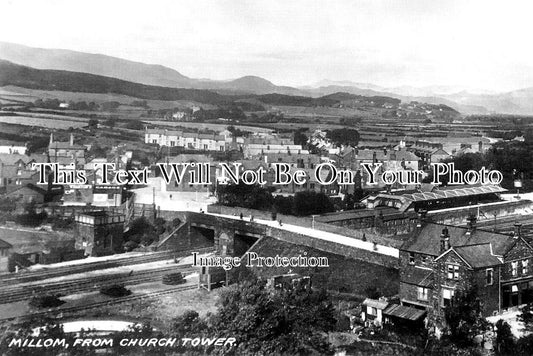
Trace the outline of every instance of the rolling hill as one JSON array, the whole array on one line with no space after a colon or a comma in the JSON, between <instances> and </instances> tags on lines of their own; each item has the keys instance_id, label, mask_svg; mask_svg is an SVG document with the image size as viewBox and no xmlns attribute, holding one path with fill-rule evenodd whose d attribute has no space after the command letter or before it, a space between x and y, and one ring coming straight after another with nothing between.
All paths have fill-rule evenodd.
<instances>
[{"instance_id":1,"label":"rolling hill","mask_svg":"<svg viewBox=\"0 0 533 356\"><path fill-rule=\"evenodd\" d=\"M265 79L254 76L247 76L233 80L223 81L193 79L186 76L173 69L160 65L142 63L105 55L80 52L61 49L51 49L35 48L12 43L0 42L0 58L14 63L38 69L62 70L67 71L85 73L115 78L132 82L149 85L176 88L208 89L233 94L258 94L277 93L294 95L303 93L297 89L288 87L277 86Z\"/></svg>"},{"instance_id":2,"label":"rolling hill","mask_svg":"<svg viewBox=\"0 0 533 356\"><path fill-rule=\"evenodd\" d=\"M20 65L0 59L0 87L7 86L13 86L31 89L86 93L98 93L103 94L110 93L129 96L141 99L170 101L181 100L186 100L215 105L225 105L244 100L255 100L265 104L274 105L313 106L328 106L336 104L340 101L328 98L316 98L300 96L294 96L279 94L265 94L223 95L213 91L197 89L189 89L155 86L136 83L114 78L84 73L56 70L42 70Z\"/></svg>"}]
</instances>

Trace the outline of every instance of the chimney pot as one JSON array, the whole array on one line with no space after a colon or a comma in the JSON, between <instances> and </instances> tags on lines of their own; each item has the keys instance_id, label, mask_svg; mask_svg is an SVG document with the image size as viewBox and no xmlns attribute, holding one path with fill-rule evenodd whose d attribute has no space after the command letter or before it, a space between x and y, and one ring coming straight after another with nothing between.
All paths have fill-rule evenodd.
<instances>
[{"instance_id":1,"label":"chimney pot","mask_svg":"<svg viewBox=\"0 0 533 356\"><path fill-rule=\"evenodd\" d=\"M521 237L522 233L521 231L522 225L521 223L516 222L514 225L514 237L516 238Z\"/></svg>"},{"instance_id":2,"label":"chimney pot","mask_svg":"<svg viewBox=\"0 0 533 356\"><path fill-rule=\"evenodd\" d=\"M442 253L446 251L450 248L450 240L449 231L446 227L442 230L441 237L441 247L440 252Z\"/></svg>"},{"instance_id":3,"label":"chimney pot","mask_svg":"<svg viewBox=\"0 0 533 356\"><path fill-rule=\"evenodd\" d=\"M468 228L468 232L471 233L475 231L476 229L476 227L477 217L472 214L468 217L468 222L467 224Z\"/></svg>"}]
</instances>

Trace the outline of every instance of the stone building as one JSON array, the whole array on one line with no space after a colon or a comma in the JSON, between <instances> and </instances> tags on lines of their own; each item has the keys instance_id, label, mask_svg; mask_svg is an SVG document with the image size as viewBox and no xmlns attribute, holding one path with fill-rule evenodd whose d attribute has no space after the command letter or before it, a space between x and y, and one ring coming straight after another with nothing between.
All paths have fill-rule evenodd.
<instances>
[{"instance_id":1,"label":"stone building","mask_svg":"<svg viewBox=\"0 0 533 356\"><path fill-rule=\"evenodd\" d=\"M75 224L74 235L76 239L76 243L84 249L86 255L95 256L109 255L114 253L121 252L123 243L124 215L103 211L94 211L78 214L75 218Z\"/></svg>"},{"instance_id":2,"label":"stone building","mask_svg":"<svg viewBox=\"0 0 533 356\"><path fill-rule=\"evenodd\" d=\"M512 236L476 229L476 217L470 216L468 227L455 227L432 223L424 223L415 230L411 239L405 242L400 251L400 297L402 305L428 310L428 323L440 328L445 324L444 313L446 308L452 304L454 296L471 288L477 288L483 316L496 315L508 309L533 301L533 272L531 265L533 258L533 248L522 236L519 224Z\"/></svg>"}]
</instances>

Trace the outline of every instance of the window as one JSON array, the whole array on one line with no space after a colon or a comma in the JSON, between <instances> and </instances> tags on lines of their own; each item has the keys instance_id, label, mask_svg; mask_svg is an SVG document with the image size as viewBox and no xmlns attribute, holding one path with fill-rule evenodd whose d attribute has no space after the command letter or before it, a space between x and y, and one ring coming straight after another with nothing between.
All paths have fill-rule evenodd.
<instances>
[{"instance_id":1,"label":"window","mask_svg":"<svg viewBox=\"0 0 533 356\"><path fill-rule=\"evenodd\" d=\"M449 289L443 289L442 292L442 306L444 307L451 306L452 304L452 299L454 295L454 291Z\"/></svg>"},{"instance_id":2,"label":"window","mask_svg":"<svg viewBox=\"0 0 533 356\"><path fill-rule=\"evenodd\" d=\"M428 288L420 287L418 287L417 294L417 296L418 300L425 301L429 300L428 299Z\"/></svg>"},{"instance_id":3,"label":"window","mask_svg":"<svg viewBox=\"0 0 533 356\"><path fill-rule=\"evenodd\" d=\"M409 264L414 264L415 262L415 254L411 252L409 254Z\"/></svg>"},{"instance_id":4,"label":"window","mask_svg":"<svg viewBox=\"0 0 533 356\"><path fill-rule=\"evenodd\" d=\"M448 265L447 268L447 278L453 280L458 280L459 278L459 266L455 265Z\"/></svg>"},{"instance_id":5,"label":"window","mask_svg":"<svg viewBox=\"0 0 533 356\"><path fill-rule=\"evenodd\" d=\"M427 256L422 256L421 259L423 263L426 263L427 261Z\"/></svg>"},{"instance_id":6,"label":"window","mask_svg":"<svg viewBox=\"0 0 533 356\"><path fill-rule=\"evenodd\" d=\"M367 306L367 314L377 316L377 309L375 307Z\"/></svg>"},{"instance_id":7,"label":"window","mask_svg":"<svg viewBox=\"0 0 533 356\"><path fill-rule=\"evenodd\" d=\"M175 146L176 142L174 141L170 141L170 146L173 147Z\"/></svg>"},{"instance_id":8,"label":"window","mask_svg":"<svg viewBox=\"0 0 533 356\"><path fill-rule=\"evenodd\" d=\"M486 269L486 285L492 285L493 283L493 270L491 267L490 269Z\"/></svg>"},{"instance_id":9,"label":"window","mask_svg":"<svg viewBox=\"0 0 533 356\"><path fill-rule=\"evenodd\" d=\"M152 142L153 144L157 144L157 139L153 139Z\"/></svg>"},{"instance_id":10,"label":"window","mask_svg":"<svg viewBox=\"0 0 533 356\"><path fill-rule=\"evenodd\" d=\"M529 270L528 269L528 264L529 260L525 259L527 260L522 260L522 274L524 275L528 274Z\"/></svg>"},{"instance_id":11,"label":"window","mask_svg":"<svg viewBox=\"0 0 533 356\"><path fill-rule=\"evenodd\" d=\"M518 274L518 262L514 261L516 262L511 262L511 272L512 276L517 276Z\"/></svg>"}]
</instances>

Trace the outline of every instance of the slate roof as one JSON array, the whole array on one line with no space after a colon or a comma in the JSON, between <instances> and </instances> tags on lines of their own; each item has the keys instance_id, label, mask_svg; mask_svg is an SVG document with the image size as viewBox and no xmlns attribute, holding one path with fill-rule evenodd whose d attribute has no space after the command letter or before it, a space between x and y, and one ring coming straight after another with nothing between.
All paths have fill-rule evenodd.
<instances>
[{"instance_id":1,"label":"slate roof","mask_svg":"<svg viewBox=\"0 0 533 356\"><path fill-rule=\"evenodd\" d=\"M425 223L421 228L413 231L412 237L403 244L401 249L407 251L420 253L435 256L441 255L440 246L440 237L443 229L447 227L450 238L450 245L454 247L492 243L492 254L503 256L514 244L515 240L507 235L476 229L470 233L468 229L464 227L457 227L431 223ZM469 254L470 249L462 253Z\"/></svg>"},{"instance_id":2,"label":"slate roof","mask_svg":"<svg viewBox=\"0 0 533 356\"><path fill-rule=\"evenodd\" d=\"M316 217L316 221L325 222L330 222L355 219L359 219L379 216L381 214L384 218L389 216L393 217L402 216L404 215L396 209L388 207L380 207L376 209L366 209L348 210L339 212L327 213Z\"/></svg>"},{"instance_id":3,"label":"slate roof","mask_svg":"<svg viewBox=\"0 0 533 356\"><path fill-rule=\"evenodd\" d=\"M166 157L165 157L159 160L158 163L166 163L168 158L168 163L180 163L199 162L204 163L211 162L212 160L208 155L202 154L180 154L176 156Z\"/></svg>"},{"instance_id":4,"label":"slate roof","mask_svg":"<svg viewBox=\"0 0 533 356\"><path fill-rule=\"evenodd\" d=\"M12 245L9 243L1 239L0 240L0 249L7 249L12 248Z\"/></svg>"},{"instance_id":5,"label":"slate roof","mask_svg":"<svg viewBox=\"0 0 533 356\"><path fill-rule=\"evenodd\" d=\"M423 317L427 312L424 310L397 304L390 304L383 312L383 314L400 318L414 321L418 320Z\"/></svg>"},{"instance_id":6,"label":"slate roof","mask_svg":"<svg viewBox=\"0 0 533 356\"><path fill-rule=\"evenodd\" d=\"M432 284L433 272L434 271L430 270L419 268L413 267L405 270L405 274L402 275L401 282L402 282L419 286L427 287Z\"/></svg>"},{"instance_id":7,"label":"slate roof","mask_svg":"<svg viewBox=\"0 0 533 356\"><path fill-rule=\"evenodd\" d=\"M377 309L378 309L382 310L386 308L388 304L387 302L373 299L368 298L363 301L362 305L373 307Z\"/></svg>"},{"instance_id":8,"label":"slate roof","mask_svg":"<svg viewBox=\"0 0 533 356\"><path fill-rule=\"evenodd\" d=\"M375 200L387 200L398 201L402 204L399 208L400 211L404 211L408 209L413 202L428 201L446 199L479 195L505 192L508 190L496 185L484 185L482 186L478 186L458 188L450 187L444 189L434 190L430 192L420 192L405 194L394 195L390 194L379 194L371 199Z\"/></svg>"},{"instance_id":9,"label":"slate roof","mask_svg":"<svg viewBox=\"0 0 533 356\"><path fill-rule=\"evenodd\" d=\"M47 157L44 155L34 155L30 156L26 155L16 154L0 153L0 162L1 162L5 165L15 165L19 160L23 162L25 164L27 164L32 161L43 163L47 162Z\"/></svg>"},{"instance_id":10,"label":"slate roof","mask_svg":"<svg viewBox=\"0 0 533 356\"><path fill-rule=\"evenodd\" d=\"M454 247L453 250L468 263L471 267L475 268L488 267L498 265L502 263L500 259L499 259L491 253L491 247L489 242L484 244L473 245Z\"/></svg>"},{"instance_id":11,"label":"slate roof","mask_svg":"<svg viewBox=\"0 0 533 356\"><path fill-rule=\"evenodd\" d=\"M82 145L74 144L71 145L70 142L53 142L49 144L49 149L61 149L80 150L86 150L86 147Z\"/></svg>"},{"instance_id":12,"label":"slate roof","mask_svg":"<svg viewBox=\"0 0 533 356\"><path fill-rule=\"evenodd\" d=\"M391 150L387 150L387 154L382 150L363 150L359 150L357 153L356 158L361 161L368 160L373 160L374 156L374 153L376 153L376 161L387 161L391 160L400 161L404 160L407 161L418 161L421 159L413 153L405 150L397 150L399 151Z\"/></svg>"}]
</instances>

